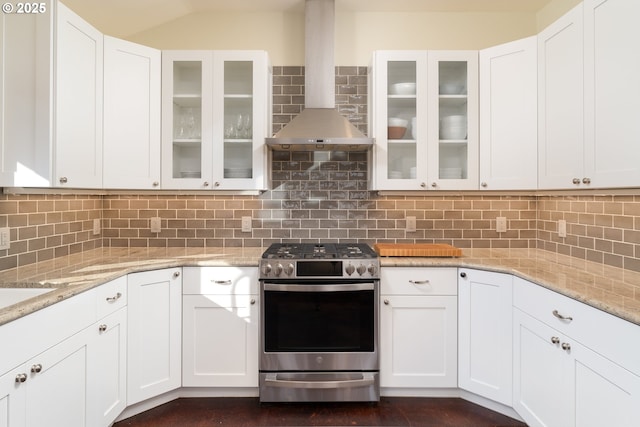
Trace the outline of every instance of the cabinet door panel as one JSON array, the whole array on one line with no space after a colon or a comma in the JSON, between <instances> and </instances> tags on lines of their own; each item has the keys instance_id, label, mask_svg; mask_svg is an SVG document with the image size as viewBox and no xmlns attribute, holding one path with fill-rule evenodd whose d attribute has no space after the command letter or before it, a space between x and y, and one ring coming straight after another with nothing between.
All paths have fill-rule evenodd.
<instances>
[{"instance_id":1,"label":"cabinet door panel","mask_svg":"<svg viewBox=\"0 0 640 427\"><path fill-rule=\"evenodd\" d=\"M183 326L183 386L258 387L258 307L256 295L184 295L183 300L183 311L184 315Z\"/></svg>"},{"instance_id":2,"label":"cabinet door panel","mask_svg":"<svg viewBox=\"0 0 640 427\"><path fill-rule=\"evenodd\" d=\"M440 296L418 297L382 295L382 301L387 300L381 306L380 336L381 344L380 359L381 367L380 371L382 387L457 387L457 306L455 296Z\"/></svg>"},{"instance_id":3,"label":"cabinet door panel","mask_svg":"<svg viewBox=\"0 0 640 427\"><path fill-rule=\"evenodd\" d=\"M180 269L166 269L149 272L129 274L128 282L129 313L127 347L128 351L127 366L128 370L127 401L129 405L177 388L181 383L181 287Z\"/></svg>"},{"instance_id":4,"label":"cabinet door panel","mask_svg":"<svg viewBox=\"0 0 640 427\"><path fill-rule=\"evenodd\" d=\"M559 343L564 339L558 332L515 308L514 313L514 384L513 407L530 427L557 427L572 426L573 413L570 382L570 358L559 349ZM553 336L559 339L557 344L552 342Z\"/></svg>"},{"instance_id":5,"label":"cabinet door panel","mask_svg":"<svg viewBox=\"0 0 640 427\"><path fill-rule=\"evenodd\" d=\"M459 349L459 383L460 387L511 407L512 397L512 275L465 269L460 269L466 276L459 278L459 325L458 329Z\"/></svg>"},{"instance_id":6,"label":"cabinet door panel","mask_svg":"<svg viewBox=\"0 0 640 427\"><path fill-rule=\"evenodd\" d=\"M104 188L130 188L148 189L159 188L160 178L160 81L161 52L157 50L125 41L105 36L104 43L104 102Z\"/></svg>"},{"instance_id":7,"label":"cabinet door panel","mask_svg":"<svg viewBox=\"0 0 640 427\"><path fill-rule=\"evenodd\" d=\"M537 137L537 46L535 36L480 51L480 184L480 189L493 190L537 189Z\"/></svg>"},{"instance_id":8,"label":"cabinet door panel","mask_svg":"<svg viewBox=\"0 0 640 427\"><path fill-rule=\"evenodd\" d=\"M54 163L55 167L54 185L85 188L102 188L103 110L103 35L58 1L56 95L56 130Z\"/></svg>"},{"instance_id":9,"label":"cabinet door panel","mask_svg":"<svg viewBox=\"0 0 640 427\"><path fill-rule=\"evenodd\" d=\"M26 366L20 366L0 376L0 427L23 427L25 424L25 417L26 413L25 402L26 404L25 395L26 383L16 383L16 376L22 374L26 374Z\"/></svg>"},{"instance_id":10,"label":"cabinet door panel","mask_svg":"<svg viewBox=\"0 0 640 427\"><path fill-rule=\"evenodd\" d=\"M572 183L574 178L582 180L584 165L584 139L583 120L584 98L583 79L584 72L582 3L538 34L538 88L539 92L538 129L539 159L539 188L575 188L581 185Z\"/></svg>"},{"instance_id":11,"label":"cabinet door panel","mask_svg":"<svg viewBox=\"0 0 640 427\"><path fill-rule=\"evenodd\" d=\"M640 14L640 3L636 0L586 0L584 4L585 30L585 135L586 174L597 187L624 186L640 186L640 164L638 160L638 141L640 141L640 127L636 125L640 112L640 59L638 43L640 39L640 28L636 20Z\"/></svg>"},{"instance_id":12,"label":"cabinet door panel","mask_svg":"<svg viewBox=\"0 0 640 427\"><path fill-rule=\"evenodd\" d=\"M26 389L26 425L30 427L38 427L50 425L55 419L55 425L66 426L90 426L86 419L87 401L87 355L88 351L87 336L83 331L55 346L28 362L26 366L30 369L38 364L41 368L40 372L30 372Z\"/></svg>"}]
</instances>

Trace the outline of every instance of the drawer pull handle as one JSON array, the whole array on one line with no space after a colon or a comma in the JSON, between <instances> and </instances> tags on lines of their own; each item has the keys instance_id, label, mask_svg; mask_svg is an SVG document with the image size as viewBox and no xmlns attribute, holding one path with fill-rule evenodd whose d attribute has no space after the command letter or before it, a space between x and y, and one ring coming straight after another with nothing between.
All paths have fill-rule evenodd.
<instances>
[{"instance_id":1,"label":"drawer pull handle","mask_svg":"<svg viewBox=\"0 0 640 427\"><path fill-rule=\"evenodd\" d=\"M31 369L30 369L32 373L40 373L42 370L42 365L40 364L35 364L33 365L32 365Z\"/></svg>"},{"instance_id":2,"label":"drawer pull handle","mask_svg":"<svg viewBox=\"0 0 640 427\"><path fill-rule=\"evenodd\" d=\"M571 345L568 343L562 343L561 348L566 351L570 351L571 349Z\"/></svg>"},{"instance_id":3,"label":"drawer pull handle","mask_svg":"<svg viewBox=\"0 0 640 427\"><path fill-rule=\"evenodd\" d=\"M232 283L232 281L230 280L213 280L214 284L225 285L231 285Z\"/></svg>"},{"instance_id":4,"label":"drawer pull handle","mask_svg":"<svg viewBox=\"0 0 640 427\"><path fill-rule=\"evenodd\" d=\"M27 374L23 373L19 373L21 374L17 374L15 380L16 383L23 383L28 379Z\"/></svg>"},{"instance_id":5,"label":"drawer pull handle","mask_svg":"<svg viewBox=\"0 0 640 427\"><path fill-rule=\"evenodd\" d=\"M553 310L552 314L557 318L561 320L570 322L574 319L573 318L569 316L565 316L559 313L558 310Z\"/></svg>"},{"instance_id":6,"label":"drawer pull handle","mask_svg":"<svg viewBox=\"0 0 640 427\"><path fill-rule=\"evenodd\" d=\"M105 332L107 330L107 326L106 324L102 324L100 325L99 326L99 332Z\"/></svg>"},{"instance_id":7,"label":"drawer pull handle","mask_svg":"<svg viewBox=\"0 0 640 427\"><path fill-rule=\"evenodd\" d=\"M431 282L428 280L409 280L410 283L416 285L421 285L428 284Z\"/></svg>"},{"instance_id":8,"label":"drawer pull handle","mask_svg":"<svg viewBox=\"0 0 640 427\"><path fill-rule=\"evenodd\" d=\"M119 291L114 297L108 297L107 296L106 301L110 303L115 302L118 300L122 297L122 295Z\"/></svg>"},{"instance_id":9,"label":"drawer pull handle","mask_svg":"<svg viewBox=\"0 0 640 427\"><path fill-rule=\"evenodd\" d=\"M250 302L251 305L255 305L256 301L255 299L251 299Z\"/></svg>"},{"instance_id":10,"label":"drawer pull handle","mask_svg":"<svg viewBox=\"0 0 640 427\"><path fill-rule=\"evenodd\" d=\"M383 301L385 305L389 305L390 303L391 302L387 299L386 299Z\"/></svg>"},{"instance_id":11,"label":"drawer pull handle","mask_svg":"<svg viewBox=\"0 0 640 427\"><path fill-rule=\"evenodd\" d=\"M551 338L551 342L554 344L556 344L560 343L560 339L559 338L554 336L554 337Z\"/></svg>"}]
</instances>

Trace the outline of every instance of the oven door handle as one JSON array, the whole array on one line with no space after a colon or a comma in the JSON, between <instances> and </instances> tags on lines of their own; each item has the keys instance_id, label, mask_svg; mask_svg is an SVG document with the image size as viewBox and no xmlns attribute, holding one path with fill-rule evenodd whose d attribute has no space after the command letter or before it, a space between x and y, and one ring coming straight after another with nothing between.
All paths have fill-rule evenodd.
<instances>
[{"instance_id":1,"label":"oven door handle","mask_svg":"<svg viewBox=\"0 0 640 427\"><path fill-rule=\"evenodd\" d=\"M351 388L371 386L375 383L374 375L370 373L363 373L361 379L324 381L311 381L307 379L303 380L281 380L277 379L277 374L268 374L265 379L265 385L267 386L284 388L305 389L334 389Z\"/></svg>"},{"instance_id":2,"label":"oven door handle","mask_svg":"<svg viewBox=\"0 0 640 427\"><path fill-rule=\"evenodd\" d=\"M349 283L327 284L310 284L306 285L300 284L282 284L264 283L264 290L267 291L312 292L335 292L358 291L374 290L375 286L373 282L369 282L365 283Z\"/></svg>"}]
</instances>

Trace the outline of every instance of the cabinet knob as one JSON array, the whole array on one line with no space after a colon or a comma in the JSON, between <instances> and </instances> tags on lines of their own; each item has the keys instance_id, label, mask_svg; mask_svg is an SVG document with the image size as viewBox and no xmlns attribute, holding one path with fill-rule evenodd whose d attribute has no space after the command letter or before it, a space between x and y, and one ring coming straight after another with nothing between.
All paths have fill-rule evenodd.
<instances>
[{"instance_id":1,"label":"cabinet knob","mask_svg":"<svg viewBox=\"0 0 640 427\"><path fill-rule=\"evenodd\" d=\"M173 277L176 278L178 278L180 276L180 272L178 271L177 271L173 273Z\"/></svg>"},{"instance_id":2,"label":"cabinet knob","mask_svg":"<svg viewBox=\"0 0 640 427\"><path fill-rule=\"evenodd\" d=\"M388 304L390 303L388 299L386 299L382 302L386 305L390 305Z\"/></svg>"},{"instance_id":3,"label":"cabinet knob","mask_svg":"<svg viewBox=\"0 0 640 427\"><path fill-rule=\"evenodd\" d=\"M42 370L42 365L40 364L34 364L33 366L32 364L31 371L33 373L40 373Z\"/></svg>"},{"instance_id":4,"label":"cabinet knob","mask_svg":"<svg viewBox=\"0 0 640 427\"><path fill-rule=\"evenodd\" d=\"M252 305L255 305L256 301L256 300L252 298L250 301L251 306Z\"/></svg>"},{"instance_id":5,"label":"cabinet knob","mask_svg":"<svg viewBox=\"0 0 640 427\"><path fill-rule=\"evenodd\" d=\"M209 182L205 181L203 184L204 187L208 187L210 185Z\"/></svg>"},{"instance_id":6,"label":"cabinet knob","mask_svg":"<svg viewBox=\"0 0 640 427\"><path fill-rule=\"evenodd\" d=\"M423 182L419 185L423 188L426 188L426 184L427 183Z\"/></svg>"},{"instance_id":7,"label":"cabinet knob","mask_svg":"<svg viewBox=\"0 0 640 427\"><path fill-rule=\"evenodd\" d=\"M437 183L436 182L432 182L431 185L432 188L436 188L437 187Z\"/></svg>"},{"instance_id":8,"label":"cabinet knob","mask_svg":"<svg viewBox=\"0 0 640 427\"><path fill-rule=\"evenodd\" d=\"M466 272L461 272L460 275L460 277L464 278L468 277L467 276Z\"/></svg>"},{"instance_id":9,"label":"cabinet knob","mask_svg":"<svg viewBox=\"0 0 640 427\"><path fill-rule=\"evenodd\" d=\"M27 379L27 374L23 373L21 373L16 375L15 380L16 383L24 383Z\"/></svg>"},{"instance_id":10,"label":"cabinet knob","mask_svg":"<svg viewBox=\"0 0 640 427\"><path fill-rule=\"evenodd\" d=\"M107 326L106 324L102 324L100 325L99 326L99 332L105 332L107 330Z\"/></svg>"},{"instance_id":11,"label":"cabinet knob","mask_svg":"<svg viewBox=\"0 0 640 427\"><path fill-rule=\"evenodd\" d=\"M68 182L68 178L66 177L61 177L60 176L59 181L62 184L66 184Z\"/></svg>"},{"instance_id":12,"label":"cabinet knob","mask_svg":"<svg viewBox=\"0 0 640 427\"><path fill-rule=\"evenodd\" d=\"M568 343L562 343L561 348L566 351L570 351L571 349L571 345Z\"/></svg>"},{"instance_id":13,"label":"cabinet knob","mask_svg":"<svg viewBox=\"0 0 640 427\"><path fill-rule=\"evenodd\" d=\"M577 185L581 183L579 182L581 182L579 178L573 178L572 183Z\"/></svg>"},{"instance_id":14,"label":"cabinet knob","mask_svg":"<svg viewBox=\"0 0 640 427\"><path fill-rule=\"evenodd\" d=\"M482 182L481 185L482 187L486 188L488 186L487 182Z\"/></svg>"},{"instance_id":15,"label":"cabinet knob","mask_svg":"<svg viewBox=\"0 0 640 427\"><path fill-rule=\"evenodd\" d=\"M215 187L219 187L220 186L220 182L215 182L214 185Z\"/></svg>"},{"instance_id":16,"label":"cabinet knob","mask_svg":"<svg viewBox=\"0 0 640 427\"><path fill-rule=\"evenodd\" d=\"M159 182L158 181L154 181L152 184L153 187L157 187L159 186Z\"/></svg>"},{"instance_id":17,"label":"cabinet knob","mask_svg":"<svg viewBox=\"0 0 640 427\"><path fill-rule=\"evenodd\" d=\"M590 178L586 177L582 179L582 183L586 184L590 184L591 182Z\"/></svg>"},{"instance_id":18,"label":"cabinet knob","mask_svg":"<svg viewBox=\"0 0 640 427\"><path fill-rule=\"evenodd\" d=\"M552 337L551 338L551 342L554 344L558 344L560 341L559 337L554 337L556 336Z\"/></svg>"}]
</instances>

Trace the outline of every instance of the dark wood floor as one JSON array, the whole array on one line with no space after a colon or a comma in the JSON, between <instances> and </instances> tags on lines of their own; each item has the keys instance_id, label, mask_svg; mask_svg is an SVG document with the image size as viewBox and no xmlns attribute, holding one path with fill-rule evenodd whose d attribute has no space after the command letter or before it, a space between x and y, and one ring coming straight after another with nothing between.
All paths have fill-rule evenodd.
<instances>
[{"instance_id":1,"label":"dark wood floor","mask_svg":"<svg viewBox=\"0 0 640 427\"><path fill-rule=\"evenodd\" d=\"M333 403L311 404L304 403L288 404L260 404L257 398L190 398L176 400L115 424L114 427L168 427L241 426L245 427L268 426L390 426L451 427L526 427L525 424L461 399L451 398L382 398L379 403Z\"/></svg>"}]
</instances>

